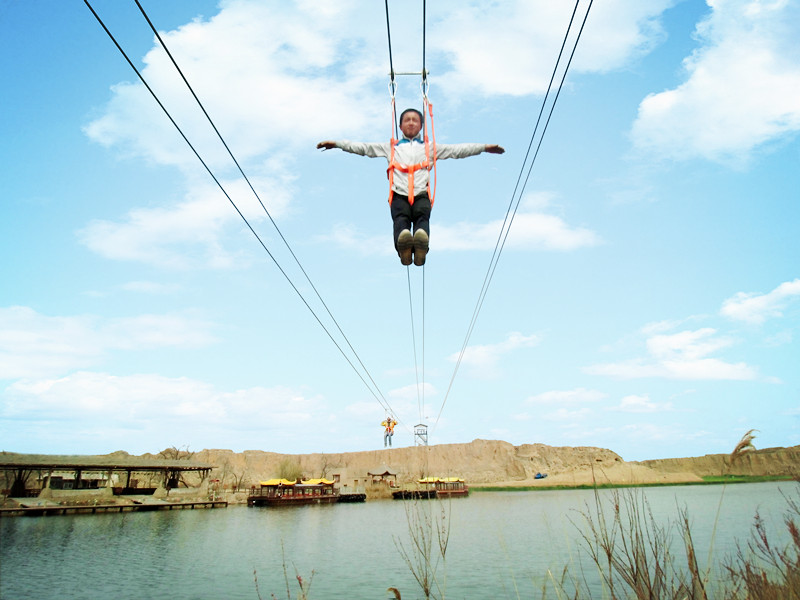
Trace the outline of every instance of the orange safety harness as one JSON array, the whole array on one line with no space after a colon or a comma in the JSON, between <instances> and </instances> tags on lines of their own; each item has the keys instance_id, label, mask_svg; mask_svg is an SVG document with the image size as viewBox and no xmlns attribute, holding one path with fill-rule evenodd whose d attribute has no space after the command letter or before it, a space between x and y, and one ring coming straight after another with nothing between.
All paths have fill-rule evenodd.
<instances>
[{"instance_id":1,"label":"orange safety harness","mask_svg":"<svg viewBox=\"0 0 800 600\"><path fill-rule=\"evenodd\" d=\"M432 194L430 183L430 176L426 188L433 207L436 185L436 148L432 106L426 95L422 98L430 116L431 132L431 138L429 143L428 130L428 119L424 119L425 123L423 127L424 134L425 160L413 165L405 165L395 160L395 149L399 141L392 133L390 143L391 147L387 172L390 187L389 204L391 205L394 196L393 181L395 170L408 174L408 204L413 205L415 196L414 191L414 175L416 171L423 169L433 171L434 185ZM393 125L396 118L395 99L392 94L392 115Z\"/></svg>"}]
</instances>

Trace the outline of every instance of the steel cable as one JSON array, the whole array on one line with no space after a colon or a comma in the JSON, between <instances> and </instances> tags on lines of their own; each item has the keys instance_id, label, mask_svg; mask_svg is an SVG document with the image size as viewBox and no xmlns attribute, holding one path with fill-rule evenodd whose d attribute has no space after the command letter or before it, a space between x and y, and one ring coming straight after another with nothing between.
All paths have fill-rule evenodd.
<instances>
[{"instance_id":1,"label":"steel cable","mask_svg":"<svg viewBox=\"0 0 800 600\"><path fill-rule=\"evenodd\" d=\"M135 0L137 6L181 77L227 152L283 242L305 278L313 290L322 305L361 367L382 399L386 400L378 385L356 351L314 284L282 232L265 205L212 119L207 111L164 41L139 1Z\"/></svg>"},{"instance_id":2,"label":"steel cable","mask_svg":"<svg viewBox=\"0 0 800 600\"><path fill-rule=\"evenodd\" d=\"M452 388L456 376L461 364L491 282L495 272L512 224L540 149L557 101L576 50L594 0L590 1L561 79L534 153L521 188L520 184L547 102L570 32L573 26L574 20L580 0L576 1L556 62L528 147L505 217L474 311L441 407L434 423L434 430L438 423Z\"/></svg>"},{"instance_id":3,"label":"steel cable","mask_svg":"<svg viewBox=\"0 0 800 600\"><path fill-rule=\"evenodd\" d=\"M345 359L373 396L384 409L391 412L391 408L386 400L378 397L372 389L325 325L272 253L244 215L205 161L180 127L124 50L98 14L88 0L84 0L85 4L145 87L197 158L227 199L237 213L265 251L303 303Z\"/></svg>"}]
</instances>

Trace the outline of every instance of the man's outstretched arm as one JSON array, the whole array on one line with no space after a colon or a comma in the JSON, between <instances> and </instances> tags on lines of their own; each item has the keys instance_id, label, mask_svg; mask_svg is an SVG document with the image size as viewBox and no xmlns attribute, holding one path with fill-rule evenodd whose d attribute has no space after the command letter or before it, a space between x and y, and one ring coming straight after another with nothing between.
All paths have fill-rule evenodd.
<instances>
[{"instance_id":1,"label":"man's outstretched arm","mask_svg":"<svg viewBox=\"0 0 800 600\"><path fill-rule=\"evenodd\" d=\"M380 143L358 142L347 140L339 140L337 141L327 140L318 143L317 148L325 150L336 148L340 149L346 152L369 157L388 157L391 147L389 143Z\"/></svg>"}]
</instances>

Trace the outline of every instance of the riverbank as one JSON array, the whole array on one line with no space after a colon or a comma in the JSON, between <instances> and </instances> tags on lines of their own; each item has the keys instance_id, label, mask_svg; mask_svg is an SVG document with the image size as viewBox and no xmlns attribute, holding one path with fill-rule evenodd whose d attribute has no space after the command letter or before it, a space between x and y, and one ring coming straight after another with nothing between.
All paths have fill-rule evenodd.
<instances>
[{"instance_id":1,"label":"riverbank","mask_svg":"<svg viewBox=\"0 0 800 600\"><path fill-rule=\"evenodd\" d=\"M705 477L699 481L632 484L618 484L600 483L593 485L554 485L545 483L534 486L505 486L483 485L472 486L471 490L477 492L538 491L545 491L579 489L614 489L636 487L661 487L670 486L735 484L792 481L797 479L790 476L730 476L726 477Z\"/></svg>"},{"instance_id":2,"label":"riverbank","mask_svg":"<svg viewBox=\"0 0 800 600\"><path fill-rule=\"evenodd\" d=\"M290 455L258 451L235 453L229 450L203 450L192 457L216 465L215 476L223 480L258 481L276 476L282 465L293 464L308 477L331 477L338 475L343 484L372 472L382 472L387 469L396 475L398 484L411 483L426 475L462 477L473 488L489 486L500 487L578 487L600 485L630 486L660 484L702 483L704 478L734 475L746 477L791 477L799 475L800 447L776 448L747 451L732 462L728 454L643 461L626 461L612 450L594 447L557 447L540 444L524 444L516 446L500 440L475 440L469 443L400 448L349 453ZM536 473L548 474L546 479L536 479Z\"/></svg>"},{"instance_id":3,"label":"riverbank","mask_svg":"<svg viewBox=\"0 0 800 600\"><path fill-rule=\"evenodd\" d=\"M286 597L286 564L293 597L297 597L297 573L307 582L315 572L309 598L345 598L355 600L386 598L389 585L401 589L403 598L423 597L394 542L410 543L407 511L414 503L370 501L360 504L308 507L297 510L231 508L227 510L190 510L98 516L78 515L47 519L0 519L2 570L0 597L71 600L99 596L125 600L149 596L192 598L255 598L254 573L256 569L261 598ZM567 565L576 576L598 578L597 568L581 569L583 514L593 506L591 490L559 493L474 493L468 499L451 501L446 508L451 531L446 564L447 598L496 598L543 597L543 582L557 580ZM771 522L780 523L787 497L796 498L795 484L757 483L726 488L711 486L654 487L647 491L648 511L670 532L680 507L689 506L693 544L702 560L706 558L713 538L714 559L735 555L735 539L748 540L756 511ZM75 573L95 587L74 585ZM783 534L773 539L776 546L783 547L788 538ZM593 588L595 593L579 597L603 598L603 589ZM678 562L685 561L682 552L675 552ZM437 506L419 503L420 509Z\"/></svg>"},{"instance_id":4,"label":"riverbank","mask_svg":"<svg viewBox=\"0 0 800 600\"><path fill-rule=\"evenodd\" d=\"M800 447L753 450L740 455L732 462L729 455L718 454L695 457L629 462L611 450L597 447L555 447L542 444L524 444L517 446L498 440L475 440L470 443L384 449L346 453L292 455L250 449L239 453L222 449L208 449L193 453L183 452L171 457L177 460L201 461L214 467L202 481L198 475L186 474L185 483L190 487L174 489L171 493L209 495L209 482L214 481L214 493L223 496L232 504L244 499L245 494L234 490L245 490L263 480L285 476L287 470L307 478L328 478L337 481L340 486L384 489L386 486L370 486L374 480L389 481L398 486L413 485L418 478L431 476L464 478L472 489L549 489L690 484L701 484L709 478L733 476L746 477L788 478L797 476L800 463ZM118 460L131 456L121 451L104 456ZM146 454L135 458L156 459L160 455ZM536 473L547 474L546 478L537 480Z\"/></svg>"},{"instance_id":5,"label":"riverbank","mask_svg":"<svg viewBox=\"0 0 800 600\"><path fill-rule=\"evenodd\" d=\"M537 473L548 473L547 485L581 486L595 482L629 484L682 482L699 480L699 476L690 472L660 470L633 462L627 462L611 450L594 447L554 447L541 444L525 444L517 446L498 440L475 440L470 443L398 448L349 453L290 455L260 451L233 452L229 450L204 450L194 454L192 458L216 465L211 475L223 482L236 481L248 484L278 476L281 470L290 465L307 477L324 477L338 479L341 484L356 485L371 482L374 474L385 474L399 485L412 484L418 479L429 475L464 478L471 486L489 485L502 486L538 486L546 483L536 478Z\"/></svg>"}]
</instances>

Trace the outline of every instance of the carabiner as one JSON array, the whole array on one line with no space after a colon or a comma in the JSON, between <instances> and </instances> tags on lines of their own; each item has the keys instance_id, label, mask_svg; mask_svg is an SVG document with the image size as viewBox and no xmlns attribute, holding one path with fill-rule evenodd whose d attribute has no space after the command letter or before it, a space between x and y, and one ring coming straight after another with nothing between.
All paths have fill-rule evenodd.
<instances>
[{"instance_id":1,"label":"carabiner","mask_svg":"<svg viewBox=\"0 0 800 600\"><path fill-rule=\"evenodd\" d=\"M427 71L423 73L423 77L420 84L420 87L423 98L427 101L428 96L429 84L427 78Z\"/></svg>"}]
</instances>

